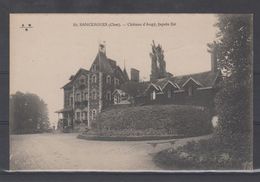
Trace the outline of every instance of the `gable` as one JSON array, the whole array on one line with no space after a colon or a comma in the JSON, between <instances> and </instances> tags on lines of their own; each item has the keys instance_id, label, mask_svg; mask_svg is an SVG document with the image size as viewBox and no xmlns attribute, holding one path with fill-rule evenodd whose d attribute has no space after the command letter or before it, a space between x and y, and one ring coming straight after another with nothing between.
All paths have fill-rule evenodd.
<instances>
[{"instance_id":1,"label":"gable","mask_svg":"<svg viewBox=\"0 0 260 182\"><path fill-rule=\"evenodd\" d=\"M151 91L161 92L162 90L160 87L155 85L156 84L151 83L147 88L145 91L146 94L148 92Z\"/></svg>"},{"instance_id":2,"label":"gable","mask_svg":"<svg viewBox=\"0 0 260 182\"><path fill-rule=\"evenodd\" d=\"M70 82L69 82L62 87L64 89L70 89L74 83L75 81L76 80L82 76L83 74L85 78L87 76L88 76L89 71L82 68L80 68L75 75L76 76L71 76L70 78Z\"/></svg>"},{"instance_id":3,"label":"gable","mask_svg":"<svg viewBox=\"0 0 260 182\"><path fill-rule=\"evenodd\" d=\"M170 81L175 84L178 88L179 89L183 89L183 86L185 86L185 82L187 82L191 77L195 82L196 84L196 81L198 85L201 85L201 87L213 87L215 84L217 77L218 79L219 73L220 72L216 72L208 71L207 72L203 72L194 74L183 75L177 76L168 77L168 78L159 79L153 82L156 85L162 87L169 81Z\"/></svg>"},{"instance_id":4,"label":"gable","mask_svg":"<svg viewBox=\"0 0 260 182\"><path fill-rule=\"evenodd\" d=\"M162 88L162 90L166 89L167 88L179 89L177 85L174 83L172 83L169 79L164 85Z\"/></svg>"},{"instance_id":5,"label":"gable","mask_svg":"<svg viewBox=\"0 0 260 182\"><path fill-rule=\"evenodd\" d=\"M83 76L81 75L84 75L84 77L88 76L89 71L86 70L82 68L80 68L71 81L72 82L73 82L79 78Z\"/></svg>"},{"instance_id":6,"label":"gable","mask_svg":"<svg viewBox=\"0 0 260 182\"><path fill-rule=\"evenodd\" d=\"M109 60L107 58L105 54L101 52L99 52L96 56L96 57L91 66L90 71L96 71L94 70L93 69L94 65L96 66L96 70L100 71L104 73L111 74L113 74L113 69L111 65Z\"/></svg>"},{"instance_id":7,"label":"gable","mask_svg":"<svg viewBox=\"0 0 260 182\"><path fill-rule=\"evenodd\" d=\"M186 80L182 86L182 88L185 88L189 86L189 85L197 87L203 87L203 85L191 77L187 80Z\"/></svg>"}]
</instances>

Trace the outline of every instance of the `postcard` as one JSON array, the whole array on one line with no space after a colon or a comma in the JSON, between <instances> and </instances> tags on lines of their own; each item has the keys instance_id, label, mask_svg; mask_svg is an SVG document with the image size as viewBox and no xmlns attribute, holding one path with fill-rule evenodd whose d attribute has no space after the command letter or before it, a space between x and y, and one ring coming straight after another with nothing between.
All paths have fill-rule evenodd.
<instances>
[{"instance_id":1,"label":"postcard","mask_svg":"<svg viewBox=\"0 0 260 182\"><path fill-rule=\"evenodd\" d=\"M88 14L64 14L31 13L27 14L10 14L10 167L10 171L90 171L159 172L225 170L253 170L253 108L252 104L253 28L253 14L247 14Z\"/></svg>"}]
</instances>

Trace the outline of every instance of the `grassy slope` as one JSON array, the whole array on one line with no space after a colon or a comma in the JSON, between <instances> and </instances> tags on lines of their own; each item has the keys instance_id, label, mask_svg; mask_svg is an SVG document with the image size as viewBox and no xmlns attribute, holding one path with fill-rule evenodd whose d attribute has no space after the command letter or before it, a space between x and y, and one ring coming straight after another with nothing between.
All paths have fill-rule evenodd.
<instances>
[{"instance_id":1,"label":"grassy slope","mask_svg":"<svg viewBox=\"0 0 260 182\"><path fill-rule=\"evenodd\" d=\"M143 106L122 108L112 109L102 112L99 117L97 124L93 126L96 132L103 135L108 135L131 136L154 135L180 135L193 136L207 134L211 132L212 126L210 120L210 116L207 110L201 107L193 106L167 105L152 105L148 106Z\"/></svg>"}]
</instances>

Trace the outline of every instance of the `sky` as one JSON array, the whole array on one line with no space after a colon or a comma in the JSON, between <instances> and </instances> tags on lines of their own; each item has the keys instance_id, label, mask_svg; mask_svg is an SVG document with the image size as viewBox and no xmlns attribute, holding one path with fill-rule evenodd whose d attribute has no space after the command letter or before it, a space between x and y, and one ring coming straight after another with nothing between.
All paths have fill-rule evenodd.
<instances>
[{"instance_id":1,"label":"sky","mask_svg":"<svg viewBox=\"0 0 260 182\"><path fill-rule=\"evenodd\" d=\"M82 68L89 69L97 54L99 42L106 42L106 56L117 61L117 63L122 69L125 65L129 74L131 67L140 70L140 78L148 81L151 70L151 61L150 56L152 40L157 44L161 44L163 49L166 63L166 69L174 75L180 75L205 71L210 70L210 55L207 51L207 43L211 43L215 38L217 29L214 25L217 20L216 16L212 14L10 14L10 95L18 91L35 93L46 102L48 106L50 122L54 125L58 120L58 116L55 112L63 107L63 90L60 88L67 83L71 75L76 73L78 69ZM26 31L24 27L29 27Z\"/></svg>"}]
</instances>

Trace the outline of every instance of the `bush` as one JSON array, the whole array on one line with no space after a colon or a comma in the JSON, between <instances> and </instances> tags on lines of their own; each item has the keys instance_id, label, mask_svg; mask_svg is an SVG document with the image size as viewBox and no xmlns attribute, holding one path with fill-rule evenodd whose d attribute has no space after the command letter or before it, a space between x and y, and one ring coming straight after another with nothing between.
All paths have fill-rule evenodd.
<instances>
[{"instance_id":1,"label":"bush","mask_svg":"<svg viewBox=\"0 0 260 182\"><path fill-rule=\"evenodd\" d=\"M187 170L188 169L207 170L228 169L252 169L252 155L250 145L245 145L237 146L230 143L224 143L216 137L206 140L202 140L198 142L188 142L185 146L180 147L175 150L171 148L160 152L154 157L155 164L162 166L163 168L167 168L171 169L177 167L178 165L178 169L183 169ZM242 138L241 144L248 144L250 140L249 136Z\"/></svg>"},{"instance_id":2,"label":"bush","mask_svg":"<svg viewBox=\"0 0 260 182\"><path fill-rule=\"evenodd\" d=\"M153 135L175 135L194 136L208 134L212 132L212 125L210 121L210 116L209 111L202 107L192 106L166 105L153 105L151 106L142 106L116 109L105 111L99 115L97 123L93 128L98 134L112 136L110 135L130 136Z\"/></svg>"}]
</instances>

